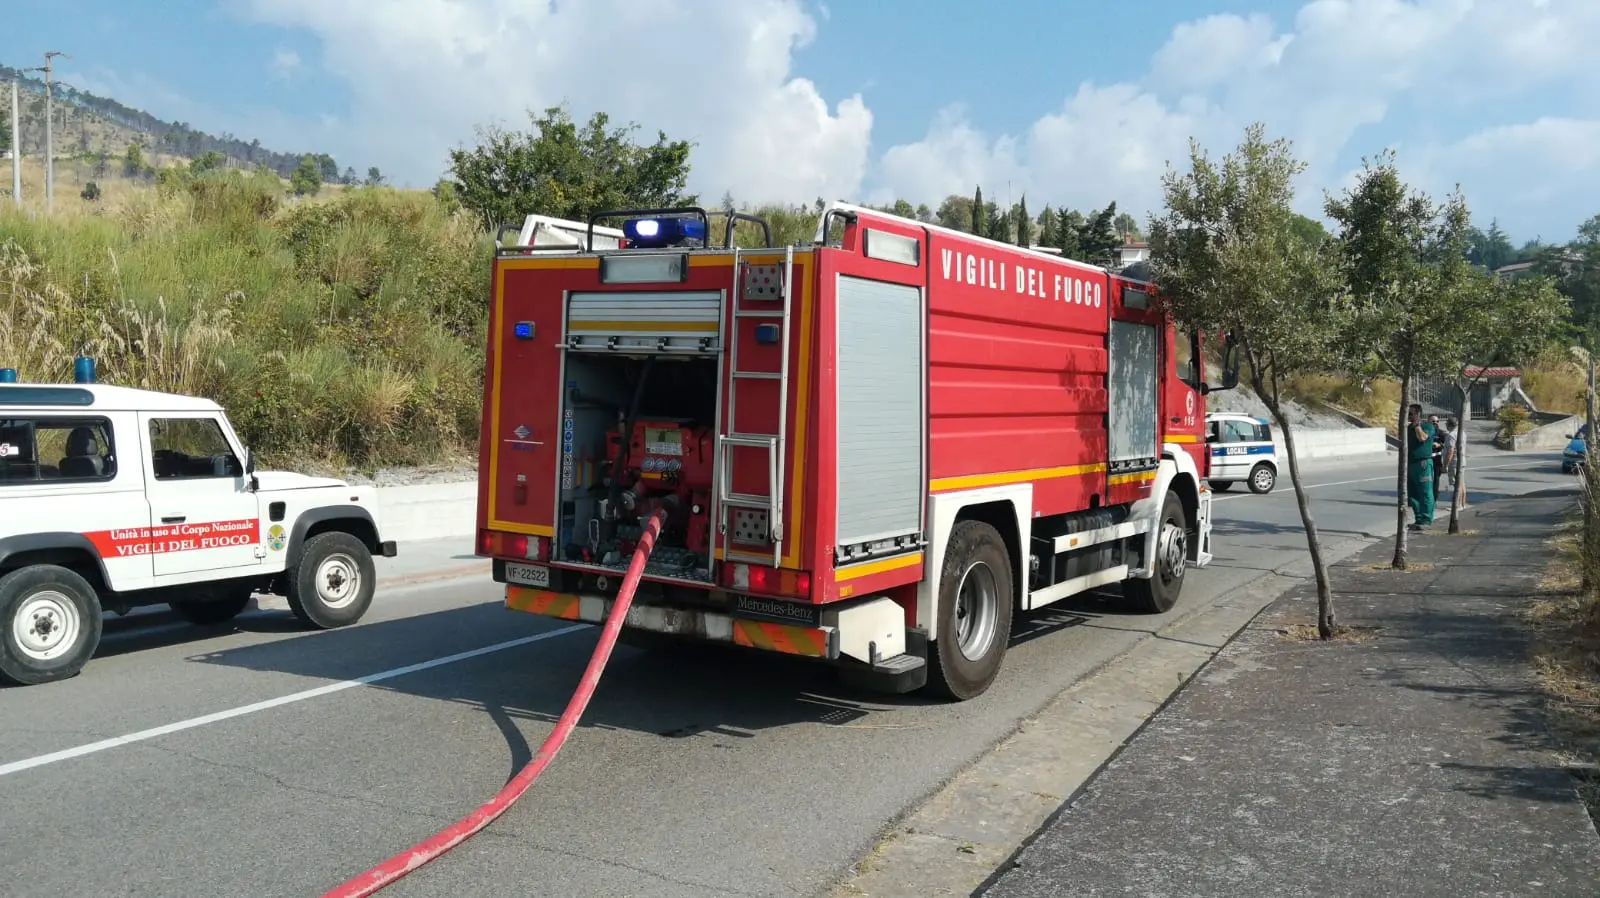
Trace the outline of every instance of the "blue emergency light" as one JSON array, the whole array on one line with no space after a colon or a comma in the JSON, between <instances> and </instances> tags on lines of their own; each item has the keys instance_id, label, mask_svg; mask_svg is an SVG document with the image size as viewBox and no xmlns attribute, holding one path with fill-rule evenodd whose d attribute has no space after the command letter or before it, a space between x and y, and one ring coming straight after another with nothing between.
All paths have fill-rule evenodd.
<instances>
[{"instance_id":1,"label":"blue emergency light","mask_svg":"<svg viewBox=\"0 0 1600 898\"><path fill-rule=\"evenodd\" d=\"M696 218L683 217L632 219L623 224L623 231L631 247L644 248L657 248L675 246L686 240L697 240L704 244L706 237L706 227L704 222Z\"/></svg>"}]
</instances>

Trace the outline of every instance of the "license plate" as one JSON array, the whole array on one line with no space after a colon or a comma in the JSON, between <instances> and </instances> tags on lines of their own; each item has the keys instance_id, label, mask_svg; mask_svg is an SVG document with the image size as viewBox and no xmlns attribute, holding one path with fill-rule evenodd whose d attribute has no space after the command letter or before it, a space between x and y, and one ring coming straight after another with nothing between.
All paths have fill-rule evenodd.
<instances>
[{"instance_id":1,"label":"license plate","mask_svg":"<svg viewBox=\"0 0 1600 898\"><path fill-rule=\"evenodd\" d=\"M507 563L504 569L507 582L519 585L543 588L547 588L550 584L550 569L542 565Z\"/></svg>"}]
</instances>

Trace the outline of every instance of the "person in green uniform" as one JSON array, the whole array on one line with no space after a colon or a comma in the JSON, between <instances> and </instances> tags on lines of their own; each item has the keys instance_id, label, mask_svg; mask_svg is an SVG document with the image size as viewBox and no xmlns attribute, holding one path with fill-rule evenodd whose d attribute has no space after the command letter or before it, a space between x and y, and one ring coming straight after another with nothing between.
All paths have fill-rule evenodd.
<instances>
[{"instance_id":1,"label":"person in green uniform","mask_svg":"<svg viewBox=\"0 0 1600 898\"><path fill-rule=\"evenodd\" d=\"M1407 481L1408 503L1413 515L1413 522L1408 528L1418 532L1432 523L1436 496L1434 491L1433 470L1433 452L1434 428L1432 424L1423 420L1421 406L1413 402L1408 409L1407 445L1408 449L1408 474Z\"/></svg>"}]
</instances>

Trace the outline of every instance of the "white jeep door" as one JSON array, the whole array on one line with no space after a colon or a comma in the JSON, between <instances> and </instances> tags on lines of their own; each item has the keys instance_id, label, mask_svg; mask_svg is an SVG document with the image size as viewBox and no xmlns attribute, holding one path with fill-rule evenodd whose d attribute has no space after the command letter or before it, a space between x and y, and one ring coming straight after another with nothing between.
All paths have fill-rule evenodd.
<instances>
[{"instance_id":1,"label":"white jeep door","mask_svg":"<svg viewBox=\"0 0 1600 898\"><path fill-rule=\"evenodd\" d=\"M151 553L157 582L175 583L227 576L230 568L242 574L261 565L264 554L261 544L257 496L248 489L242 460L214 413L141 413L141 428L145 447L147 490L151 511Z\"/></svg>"}]
</instances>

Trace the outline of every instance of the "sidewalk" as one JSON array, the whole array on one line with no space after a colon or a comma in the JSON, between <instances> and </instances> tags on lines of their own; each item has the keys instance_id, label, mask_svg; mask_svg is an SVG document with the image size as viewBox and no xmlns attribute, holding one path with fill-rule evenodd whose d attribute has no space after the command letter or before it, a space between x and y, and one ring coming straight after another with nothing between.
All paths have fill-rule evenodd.
<instances>
[{"instance_id":1,"label":"sidewalk","mask_svg":"<svg viewBox=\"0 0 1600 898\"><path fill-rule=\"evenodd\" d=\"M1545 735L1538 688L1528 663L1526 633L1514 616L1542 572L1548 535L1577 494L1568 490L1482 505L1463 517L1464 535L1412 534L1409 560L1422 569L1407 573L1364 570L1392 559L1392 540L1372 547L1333 570L1338 621L1359 629L1356 638L1329 645L1286 638L1285 627L1315 621L1315 591L1301 588L1272 604L1163 709L978 893L991 898L1097 895L1173 896L1594 896L1600 893L1600 837Z\"/></svg>"}]
</instances>

